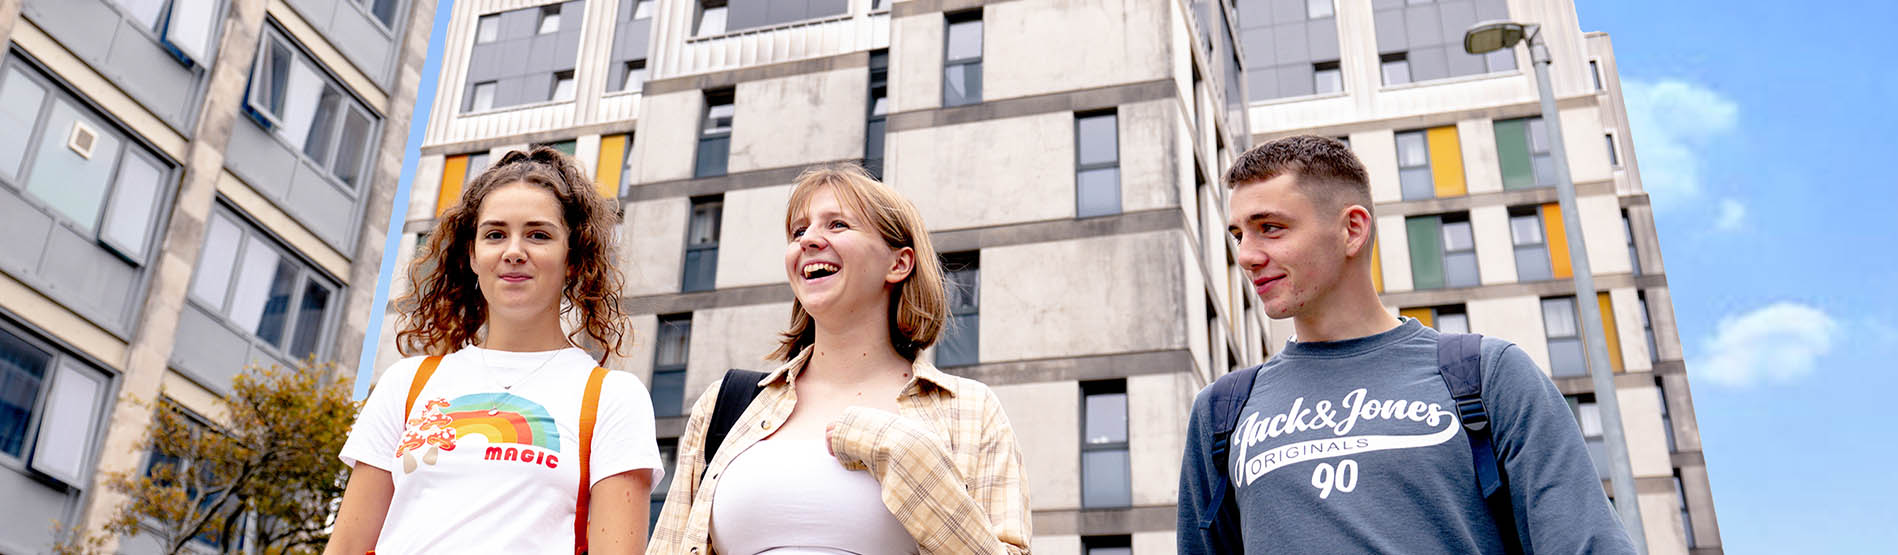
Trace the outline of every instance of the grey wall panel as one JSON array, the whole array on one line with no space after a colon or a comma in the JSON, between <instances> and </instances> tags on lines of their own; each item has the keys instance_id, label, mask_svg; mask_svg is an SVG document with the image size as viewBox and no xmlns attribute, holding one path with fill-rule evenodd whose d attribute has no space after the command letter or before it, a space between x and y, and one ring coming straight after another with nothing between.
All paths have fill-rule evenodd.
<instances>
[{"instance_id":1,"label":"grey wall panel","mask_svg":"<svg viewBox=\"0 0 1898 555\"><path fill-rule=\"evenodd\" d=\"M643 19L616 24L613 52L613 59L617 62L646 58L651 34L651 19Z\"/></svg>"},{"instance_id":2,"label":"grey wall panel","mask_svg":"<svg viewBox=\"0 0 1898 555\"><path fill-rule=\"evenodd\" d=\"M1273 59L1275 64L1285 64L1302 63L1309 66L1310 57L1304 25L1300 24L1274 26L1273 31L1273 50L1269 59ZM1247 55L1265 58L1265 52L1256 53L1248 50Z\"/></svg>"},{"instance_id":3,"label":"grey wall panel","mask_svg":"<svg viewBox=\"0 0 1898 555\"><path fill-rule=\"evenodd\" d=\"M501 75L501 63L504 53L500 44L494 43L477 44L471 51L468 78L469 84L487 81L497 78Z\"/></svg>"},{"instance_id":4,"label":"grey wall panel","mask_svg":"<svg viewBox=\"0 0 1898 555\"><path fill-rule=\"evenodd\" d=\"M1268 2L1271 7L1271 24L1278 25L1302 21L1307 18L1307 12L1305 0L1272 0Z\"/></svg>"},{"instance_id":5,"label":"grey wall panel","mask_svg":"<svg viewBox=\"0 0 1898 555\"><path fill-rule=\"evenodd\" d=\"M1448 62L1447 70L1449 75L1471 75L1483 73L1487 70L1483 57L1467 54L1459 47L1453 47L1446 51Z\"/></svg>"},{"instance_id":6,"label":"grey wall panel","mask_svg":"<svg viewBox=\"0 0 1898 555\"><path fill-rule=\"evenodd\" d=\"M5 237L6 247L0 249L0 269L17 276L31 275L39 263L48 235L53 224L52 218L32 206L10 189L0 187L0 237Z\"/></svg>"},{"instance_id":7,"label":"grey wall panel","mask_svg":"<svg viewBox=\"0 0 1898 555\"><path fill-rule=\"evenodd\" d=\"M531 36L535 34L540 12L538 7L534 8L515 10L502 13L500 27L497 32L502 39Z\"/></svg>"},{"instance_id":8,"label":"grey wall panel","mask_svg":"<svg viewBox=\"0 0 1898 555\"><path fill-rule=\"evenodd\" d=\"M1249 91L1260 91L1252 93L1255 98L1275 98L1278 87L1275 71L1267 69L1267 70L1246 71L1246 84Z\"/></svg>"},{"instance_id":9,"label":"grey wall panel","mask_svg":"<svg viewBox=\"0 0 1898 555\"><path fill-rule=\"evenodd\" d=\"M127 318L131 311L131 296L138 283L138 270L88 237L81 236L64 226L53 226L39 271L45 285L44 292L56 300L95 321L112 323L121 329L127 327Z\"/></svg>"},{"instance_id":10,"label":"grey wall panel","mask_svg":"<svg viewBox=\"0 0 1898 555\"><path fill-rule=\"evenodd\" d=\"M286 199L282 204L288 213L332 247L345 254L352 251L345 242L349 237L356 221L353 198L344 193L324 172L308 164L300 164L295 174Z\"/></svg>"},{"instance_id":11,"label":"grey wall panel","mask_svg":"<svg viewBox=\"0 0 1898 555\"><path fill-rule=\"evenodd\" d=\"M6 501L0 504L0 551L15 553L50 553L53 538L49 523L50 519L64 519L74 500L69 494L48 487L41 482L19 471L0 466L0 492L6 492Z\"/></svg>"},{"instance_id":12,"label":"grey wall panel","mask_svg":"<svg viewBox=\"0 0 1898 555\"><path fill-rule=\"evenodd\" d=\"M1439 36L1449 39L1453 39L1460 44L1461 38L1470 25L1478 21L1474 5L1469 0L1444 2L1439 5L1439 21L1440 27Z\"/></svg>"},{"instance_id":13,"label":"grey wall panel","mask_svg":"<svg viewBox=\"0 0 1898 555\"><path fill-rule=\"evenodd\" d=\"M231 380L242 368L247 359L251 347L249 338L238 334L194 303L188 303L186 308L181 311L174 348L171 356L172 366L219 394L228 394L231 390Z\"/></svg>"},{"instance_id":14,"label":"grey wall panel","mask_svg":"<svg viewBox=\"0 0 1898 555\"><path fill-rule=\"evenodd\" d=\"M1408 48L1414 50L1420 48L1439 45L1444 43L1440 18L1437 6L1428 4L1408 7L1402 11L1404 15L1404 27L1407 38Z\"/></svg>"},{"instance_id":15,"label":"grey wall panel","mask_svg":"<svg viewBox=\"0 0 1898 555\"><path fill-rule=\"evenodd\" d=\"M1403 10L1387 10L1375 12L1374 19L1376 29L1377 51L1381 53L1401 52L1409 49L1409 43L1406 37L1404 15Z\"/></svg>"},{"instance_id":16,"label":"grey wall panel","mask_svg":"<svg viewBox=\"0 0 1898 555\"><path fill-rule=\"evenodd\" d=\"M333 23L324 33L350 61L386 90L392 73L389 69L398 35L386 30L366 12L351 6L338 5Z\"/></svg>"},{"instance_id":17,"label":"grey wall panel","mask_svg":"<svg viewBox=\"0 0 1898 555\"><path fill-rule=\"evenodd\" d=\"M116 20L121 17L101 0L33 0L25 3L21 10L37 25L51 35L60 39L64 46L83 59L98 60L105 57L112 43L112 34L117 32L117 27L101 29L100 22Z\"/></svg>"},{"instance_id":18,"label":"grey wall panel","mask_svg":"<svg viewBox=\"0 0 1898 555\"><path fill-rule=\"evenodd\" d=\"M1372 0L1374 10L1381 10L1389 8L1401 7L1405 5L1406 0Z\"/></svg>"},{"instance_id":19,"label":"grey wall panel","mask_svg":"<svg viewBox=\"0 0 1898 555\"><path fill-rule=\"evenodd\" d=\"M347 9L342 3L354 0L291 0L287 2L311 24L319 29L328 27L338 11Z\"/></svg>"},{"instance_id":20,"label":"grey wall panel","mask_svg":"<svg viewBox=\"0 0 1898 555\"><path fill-rule=\"evenodd\" d=\"M565 71L575 69L580 45L580 32L562 32L555 36L554 49L555 56L553 63L549 68L550 71Z\"/></svg>"},{"instance_id":21,"label":"grey wall panel","mask_svg":"<svg viewBox=\"0 0 1898 555\"><path fill-rule=\"evenodd\" d=\"M528 42L528 68L534 72L551 72L556 70L559 64L558 34L537 35Z\"/></svg>"},{"instance_id":22,"label":"grey wall panel","mask_svg":"<svg viewBox=\"0 0 1898 555\"><path fill-rule=\"evenodd\" d=\"M518 76L502 79L497 85L494 103L496 107L517 105L539 100L529 100L530 96L527 87L527 78Z\"/></svg>"},{"instance_id":23,"label":"grey wall panel","mask_svg":"<svg viewBox=\"0 0 1898 555\"><path fill-rule=\"evenodd\" d=\"M1337 61L1341 59L1339 47L1338 26L1335 18L1327 18L1306 23L1310 59L1315 62L1330 61Z\"/></svg>"},{"instance_id":24,"label":"grey wall panel","mask_svg":"<svg viewBox=\"0 0 1898 555\"><path fill-rule=\"evenodd\" d=\"M188 117L193 112L190 105L197 79L197 73L178 62L156 42L133 27L130 20L120 19L110 50L103 63L104 73L115 76L122 89L145 105L176 129L190 128Z\"/></svg>"},{"instance_id":25,"label":"grey wall panel","mask_svg":"<svg viewBox=\"0 0 1898 555\"><path fill-rule=\"evenodd\" d=\"M1434 46L1414 50L1409 53L1408 58L1410 65L1411 77L1413 81L1424 81L1447 78L1451 76L1448 70L1445 48L1441 46Z\"/></svg>"},{"instance_id":26,"label":"grey wall panel","mask_svg":"<svg viewBox=\"0 0 1898 555\"><path fill-rule=\"evenodd\" d=\"M1267 67L1275 63L1274 48L1274 38L1275 34L1272 27L1264 27L1240 32L1240 47L1243 51L1250 68Z\"/></svg>"},{"instance_id":27,"label":"grey wall panel","mask_svg":"<svg viewBox=\"0 0 1898 555\"><path fill-rule=\"evenodd\" d=\"M1505 0L1474 0L1477 21L1482 21L1500 19L1508 19L1509 15Z\"/></svg>"},{"instance_id":28,"label":"grey wall panel","mask_svg":"<svg viewBox=\"0 0 1898 555\"><path fill-rule=\"evenodd\" d=\"M726 29L731 30L740 30L764 26L769 24L769 9L770 0L729 0L726 18Z\"/></svg>"},{"instance_id":29,"label":"grey wall panel","mask_svg":"<svg viewBox=\"0 0 1898 555\"><path fill-rule=\"evenodd\" d=\"M813 18L826 17L844 14L848 9L848 4L847 0L809 0L809 13L806 18Z\"/></svg>"},{"instance_id":30,"label":"grey wall panel","mask_svg":"<svg viewBox=\"0 0 1898 555\"><path fill-rule=\"evenodd\" d=\"M253 188L274 200L281 200L300 163L298 155L253 121L246 117L233 122L233 136L227 149L226 166Z\"/></svg>"},{"instance_id":31,"label":"grey wall panel","mask_svg":"<svg viewBox=\"0 0 1898 555\"><path fill-rule=\"evenodd\" d=\"M510 41L508 47L500 51L499 61L496 66L495 80L506 76L519 75L527 65L530 58L526 40Z\"/></svg>"}]
</instances>

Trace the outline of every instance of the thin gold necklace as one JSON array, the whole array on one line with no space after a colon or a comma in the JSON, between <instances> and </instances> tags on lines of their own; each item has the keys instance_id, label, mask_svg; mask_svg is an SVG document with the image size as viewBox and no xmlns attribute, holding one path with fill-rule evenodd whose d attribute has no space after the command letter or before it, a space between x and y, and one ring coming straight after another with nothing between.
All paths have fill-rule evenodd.
<instances>
[{"instance_id":1,"label":"thin gold necklace","mask_svg":"<svg viewBox=\"0 0 1898 555\"><path fill-rule=\"evenodd\" d=\"M502 386L503 395L496 397L486 414L492 416L498 414L498 407L502 402L513 396L511 389L536 374L555 358L559 356L565 349L564 348L555 351L527 374L509 384ZM495 373L494 368L487 360L487 354L491 349L483 347L481 354L482 364L490 375L491 381Z\"/></svg>"}]
</instances>

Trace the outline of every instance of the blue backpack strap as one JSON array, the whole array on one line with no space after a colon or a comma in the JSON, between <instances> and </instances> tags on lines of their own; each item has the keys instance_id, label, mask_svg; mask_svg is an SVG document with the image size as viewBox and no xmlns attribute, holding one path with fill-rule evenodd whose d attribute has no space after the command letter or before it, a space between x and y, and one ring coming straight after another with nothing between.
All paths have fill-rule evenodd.
<instances>
[{"instance_id":1,"label":"blue backpack strap","mask_svg":"<svg viewBox=\"0 0 1898 555\"><path fill-rule=\"evenodd\" d=\"M1258 365L1229 373L1217 379L1209 391L1212 429L1209 443L1212 447L1210 455L1216 466L1215 476L1220 483L1219 487L1211 488L1211 498L1200 513L1203 517L1199 525L1203 533L1207 534L1216 553L1237 553L1241 550L1236 499L1232 497L1233 483L1229 476L1230 438L1239 419L1241 411L1248 399L1262 365Z\"/></svg>"},{"instance_id":2,"label":"blue backpack strap","mask_svg":"<svg viewBox=\"0 0 1898 555\"><path fill-rule=\"evenodd\" d=\"M1505 469L1497 458L1489 418L1482 399L1481 334L1440 334L1438 341L1438 370L1455 403L1459 420L1469 440L1474 468L1482 496L1497 527L1506 553L1513 555L1524 553L1518 532Z\"/></svg>"}]
</instances>

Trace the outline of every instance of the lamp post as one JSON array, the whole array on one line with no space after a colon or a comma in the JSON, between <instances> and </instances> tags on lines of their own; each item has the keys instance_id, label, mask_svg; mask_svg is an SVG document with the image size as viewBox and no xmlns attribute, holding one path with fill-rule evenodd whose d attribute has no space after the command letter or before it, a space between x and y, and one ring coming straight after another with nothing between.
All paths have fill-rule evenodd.
<instances>
[{"instance_id":1,"label":"lamp post","mask_svg":"<svg viewBox=\"0 0 1898 555\"><path fill-rule=\"evenodd\" d=\"M1539 35L1540 25L1500 21L1484 21L1471 26L1464 36L1464 50L1470 54L1479 55L1515 46L1518 42L1528 41L1538 85L1542 117L1551 147L1559 203L1568 235L1576 303L1583 328L1582 340L1587 353L1586 362L1593 383L1595 398L1600 410L1615 505L1626 530L1639 553L1647 553L1645 538L1613 376L1605 341L1605 334L1589 264L1557 107L1548 69L1552 61L1546 43Z\"/></svg>"}]
</instances>

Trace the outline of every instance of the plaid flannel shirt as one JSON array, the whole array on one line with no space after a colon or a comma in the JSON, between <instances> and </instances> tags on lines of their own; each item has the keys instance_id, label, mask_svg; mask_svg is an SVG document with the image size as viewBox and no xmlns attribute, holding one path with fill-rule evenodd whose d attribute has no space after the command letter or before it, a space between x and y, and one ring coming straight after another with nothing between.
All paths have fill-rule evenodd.
<instances>
[{"instance_id":1,"label":"plaid flannel shirt","mask_svg":"<svg viewBox=\"0 0 1898 555\"><path fill-rule=\"evenodd\" d=\"M912 378L899 396L899 414L865 407L848 408L829 444L845 468L867 471L880 482L883 502L917 542L922 553L1027 554L1031 528L1031 514L1020 449L997 396L981 382L945 374L924 361L913 364ZM768 374L760 383L766 387L739 418L713 461L703 460L705 431L718 395L716 382L696 401L680 441L674 481L646 552L650 555L711 555L710 526L713 497L721 471L752 445L768 436L790 416L797 400L792 384L812 351L808 347L795 358Z\"/></svg>"}]
</instances>

